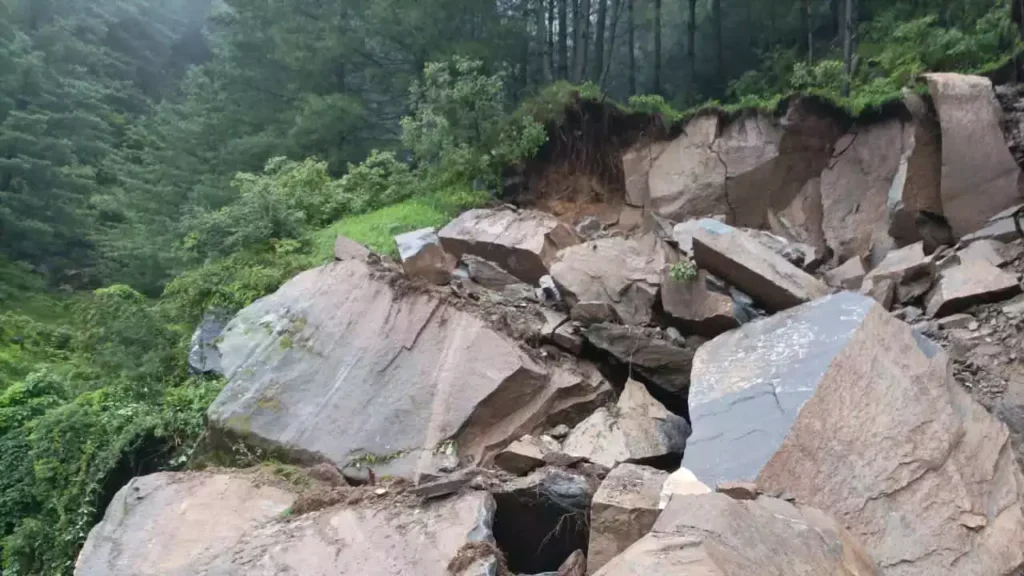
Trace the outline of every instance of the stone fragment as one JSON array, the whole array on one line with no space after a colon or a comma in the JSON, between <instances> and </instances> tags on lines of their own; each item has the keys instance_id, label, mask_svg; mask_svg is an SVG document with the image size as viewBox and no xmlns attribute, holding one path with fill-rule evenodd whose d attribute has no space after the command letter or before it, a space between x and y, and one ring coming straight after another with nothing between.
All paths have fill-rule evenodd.
<instances>
[{"instance_id":1,"label":"stone fragment","mask_svg":"<svg viewBox=\"0 0 1024 576\"><path fill-rule=\"evenodd\" d=\"M606 302L614 308L622 322L628 324L645 324L650 321L653 307L661 280L661 272L664 267L678 261L678 255L666 244L651 234L635 239L609 238L592 241L560 251L551 268L551 273L568 302L573 305L582 302Z\"/></svg>"},{"instance_id":2,"label":"stone fragment","mask_svg":"<svg viewBox=\"0 0 1024 576\"><path fill-rule=\"evenodd\" d=\"M344 236L338 235L334 245L333 253L336 260L351 260L365 261L370 257L371 251L367 247Z\"/></svg>"},{"instance_id":3,"label":"stone fragment","mask_svg":"<svg viewBox=\"0 0 1024 576\"><path fill-rule=\"evenodd\" d=\"M1003 255L1006 245L996 240L988 239L981 239L970 244L964 249L957 253L961 264L974 261L980 261L985 262L994 266L1001 267L1008 263Z\"/></svg>"},{"instance_id":4,"label":"stone fragment","mask_svg":"<svg viewBox=\"0 0 1024 576\"><path fill-rule=\"evenodd\" d=\"M922 241L900 249L891 251L877 267L867 274L862 285L862 292L880 296L887 293L888 288L881 280L890 280L894 286L893 301L901 303L907 303L926 293L932 286L937 269L935 258L939 256L938 252L930 256L925 254Z\"/></svg>"},{"instance_id":5,"label":"stone fragment","mask_svg":"<svg viewBox=\"0 0 1024 576\"><path fill-rule=\"evenodd\" d=\"M590 533L587 568L589 573L593 573L646 534L654 524L660 512L658 505L660 491L669 473L649 467L630 464L620 464L611 471L601 484L592 502L590 514Z\"/></svg>"},{"instance_id":6,"label":"stone fragment","mask_svg":"<svg viewBox=\"0 0 1024 576\"><path fill-rule=\"evenodd\" d=\"M485 461L512 441L540 427L576 423L610 396L611 388L590 364L569 362L542 364L525 353L514 340L496 332L477 316L445 305L430 293L399 294L364 263L350 260L328 264L296 276L276 292L241 311L226 328L219 346L228 383L208 411L211 430L277 448L301 460L311 453L340 467L373 455L375 473L410 478L437 471L451 456L438 446L457 446L457 456L468 461Z\"/></svg>"},{"instance_id":7,"label":"stone fragment","mask_svg":"<svg viewBox=\"0 0 1024 576\"><path fill-rule=\"evenodd\" d=\"M865 282L860 291L860 293L871 298L877 302L886 310L891 310L896 297L897 286L895 280L887 277L884 277Z\"/></svg>"},{"instance_id":8,"label":"stone fragment","mask_svg":"<svg viewBox=\"0 0 1024 576\"><path fill-rule=\"evenodd\" d=\"M1024 567L1022 497L1024 493L1024 477L1014 461L1006 427L995 419L954 380L951 362L944 350L876 306L861 319L860 326L831 358L812 398L803 405L785 440L757 476L757 486L767 493L782 493L802 503L831 511L871 552L886 576L1010 576Z\"/></svg>"},{"instance_id":9,"label":"stone fragment","mask_svg":"<svg viewBox=\"0 0 1024 576\"><path fill-rule=\"evenodd\" d=\"M624 153L622 159L622 165L625 178L625 201L627 205L638 207L646 207L650 196L648 180L650 171L655 161L668 146L669 142L661 141L650 143L641 143L631 148Z\"/></svg>"},{"instance_id":10,"label":"stone fragment","mask_svg":"<svg viewBox=\"0 0 1024 576\"><path fill-rule=\"evenodd\" d=\"M599 234L603 231L604 227L600 219L593 216L585 216L575 227L575 231L580 238L589 239Z\"/></svg>"},{"instance_id":11,"label":"stone fragment","mask_svg":"<svg viewBox=\"0 0 1024 576\"><path fill-rule=\"evenodd\" d=\"M928 218L928 215L942 215L941 182L942 159L941 128L933 108L919 95L909 90L904 90L902 102L910 117L903 124L902 156L892 187L888 192L888 234L900 247L924 240L927 247L954 244L951 231L945 221ZM942 224L936 228L933 224Z\"/></svg>"},{"instance_id":12,"label":"stone fragment","mask_svg":"<svg viewBox=\"0 0 1024 576\"><path fill-rule=\"evenodd\" d=\"M737 501L720 493L673 498L649 533L607 564L592 576L631 576L662 575L685 576L816 575L843 576L878 576L882 574L861 543L834 519L821 511L766 497L751 501Z\"/></svg>"},{"instance_id":13,"label":"stone fragment","mask_svg":"<svg viewBox=\"0 0 1024 576\"><path fill-rule=\"evenodd\" d=\"M527 435L515 441L495 456L494 461L495 466L510 473L521 476L545 465L547 454L560 451L560 446L550 438Z\"/></svg>"},{"instance_id":14,"label":"stone fragment","mask_svg":"<svg viewBox=\"0 0 1024 576\"><path fill-rule=\"evenodd\" d=\"M796 267L743 232L714 220L701 219L699 229L694 232L694 260L698 266L723 279L749 295L759 304L771 311L782 310L827 294L829 290L825 284Z\"/></svg>"},{"instance_id":15,"label":"stone fragment","mask_svg":"<svg viewBox=\"0 0 1024 576\"><path fill-rule=\"evenodd\" d=\"M739 326L742 320L748 319L744 311L730 296L728 286L703 270L698 271L695 278L688 280L676 280L671 277L671 270L667 267L663 274L661 289L661 298L664 311L676 321L683 330L706 337L712 337Z\"/></svg>"},{"instance_id":16,"label":"stone fragment","mask_svg":"<svg viewBox=\"0 0 1024 576\"><path fill-rule=\"evenodd\" d=\"M467 265L469 275L471 279L485 288L499 292L509 286L521 284L521 280L510 274L492 262L470 254L466 254L462 258L463 263Z\"/></svg>"},{"instance_id":17,"label":"stone fragment","mask_svg":"<svg viewBox=\"0 0 1024 576\"><path fill-rule=\"evenodd\" d=\"M673 495L695 495L713 492L710 488L699 480L696 477L691 471L683 467L681 467L666 478L660 492L658 507L664 509Z\"/></svg>"},{"instance_id":18,"label":"stone fragment","mask_svg":"<svg viewBox=\"0 0 1024 576\"><path fill-rule=\"evenodd\" d=\"M559 568L556 576L587 576L587 559L582 550L577 549L563 563Z\"/></svg>"},{"instance_id":19,"label":"stone fragment","mask_svg":"<svg viewBox=\"0 0 1024 576\"><path fill-rule=\"evenodd\" d=\"M701 219L692 219L675 225L672 229L672 238L676 243L680 251L687 255L692 257L693 253L693 237L696 232L701 229Z\"/></svg>"},{"instance_id":20,"label":"stone fragment","mask_svg":"<svg viewBox=\"0 0 1024 576\"><path fill-rule=\"evenodd\" d=\"M449 253L459 258L468 253L489 260L526 283L537 284L541 277L547 275L549 267L558 251L578 243L579 239L572 229L552 215L532 210L486 209L474 209L464 213L444 227L438 234L442 244Z\"/></svg>"},{"instance_id":21,"label":"stone fragment","mask_svg":"<svg viewBox=\"0 0 1024 576\"><path fill-rule=\"evenodd\" d=\"M726 482L718 485L715 491L726 495L735 500L756 500L759 494L759 490L754 482Z\"/></svg>"},{"instance_id":22,"label":"stone fragment","mask_svg":"<svg viewBox=\"0 0 1024 576\"><path fill-rule=\"evenodd\" d=\"M824 216L823 211L821 193L821 179L817 177L808 180L794 199L787 205L778 210L769 211L768 216L769 227L772 232L793 241L813 247L818 254L824 255L827 247L822 226Z\"/></svg>"},{"instance_id":23,"label":"stone fragment","mask_svg":"<svg viewBox=\"0 0 1024 576\"><path fill-rule=\"evenodd\" d=\"M690 432L690 427L684 418L670 412L649 394L644 385L630 379L614 410L600 408L589 417L573 429L562 445L565 453L611 468L621 463L632 463L650 465L664 465L673 461L677 467L679 458L686 446L686 439Z\"/></svg>"},{"instance_id":24,"label":"stone fragment","mask_svg":"<svg viewBox=\"0 0 1024 576\"><path fill-rule=\"evenodd\" d=\"M968 245L978 240L989 239L1007 243L1020 239L1021 237L1012 218L1003 218L986 223L982 228L969 234L964 235L961 239L961 244Z\"/></svg>"},{"instance_id":25,"label":"stone fragment","mask_svg":"<svg viewBox=\"0 0 1024 576\"><path fill-rule=\"evenodd\" d=\"M583 334L591 344L609 354L621 365L630 367L632 373L656 386L666 394L678 398L679 403L684 407L694 352L693 348L679 346L661 338L661 333L655 329L645 329L614 324L603 323L592 325Z\"/></svg>"},{"instance_id":26,"label":"stone fragment","mask_svg":"<svg viewBox=\"0 0 1024 576\"><path fill-rule=\"evenodd\" d=\"M944 272L927 298L926 312L929 316L936 317L947 316L967 309L975 305L1006 300L1020 293L1021 288L1016 277L984 261L972 261L950 269Z\"/></svg>"},{"instance_id":27,"label":"stone fragment","mask_svg":"<svg viewBox=\"0 0 1024 576\"><path fill-rule=\"evenodd\" d=\"M683 465L709 486L732 481L751 481L780 445L799 413L801 406L810 398L835 357L859 329L866 314L875 305L872 300L850 292L841 292L743 326L720 336L701 347L694 358L689 397L689 414L694 432L688 443Z\"/></svg>"},{"instance_id":28,"label":"stone fragment","mask_svg":"<svg viewBox=\"0 0 1024 576\"><path fill-rule=\"evenodd\" d=\"M200 323L196 328L190 341L188 360L189 371L194 374L222 373L220 353L216 346L225 327L230 320L230 315L223 309L211 309L204 313Z\"/></svg>"},{"instance_id":29,"label":"stone fragment","mask_svg":"<svg viewBox=\"0 0 1024 576\"><path fill-rule=\"evenodd\" d=\"M962 329L966 328L975 321L975 318L969 314L954 314L954 315L939 319L936 323L939 329L944 330Z\"/></svg>"},{"instance_id":30,"label":"stone fragment","mask_svg":"<svg viewBox=\"0 0 1024 576\"><path fill-rule=\"evenodd\" d=\"M763 245L782 257L788 262L805 271L814 271L824 263L824 252L809 245L791 241L783 237L762 230L750 229L742 230Z\"/></svg>"},{"instance_id":31,"label":"stone fragment","mask_svg":"<svg viewBox=\"0 0 1024 576\"><path fill-rule=\"evenodd\" d=\"M913 306L909 306L893 312L894 317L910 324L914 323L924 315L924 311L921 309Z\"/></svg>"},{"instance_id":32,"label":"stone fragment","mask_svg":"<svg viewBox=\"0 0 1024 576\"><path fill-rule=\"evenodd\" d=\"M446 284L451 281L456 262L442 247L434 228L423 229L395 236L395 240L404 269L409 276L422 278L432 283L440 285Z\"/></svg>"},{"instance_id":33,"label":"stone fragment","mask_svg":"<svg viewBox=\"0 0 1024 576\"><path fill-rule=\"evenodd\" d=\"M570 312L570 316L573 321L585 326L589 326L597 323L612 322L619 322L619 317L615 307L610 302L587 301L583 302L577 302L572 308Z\"/></svg>"},{"instance_id":34,"label":"stone fragment","mask_svg":"<svg viewBox=\"0 0 1024 576\"><path fill-rule=\"evenodd\" d=\"M863 258L859 256L854 256L840 266L828 272L824 276L825 282L831 287L854 291L859 290L867 273Z\"/></svg>"},{"instance_id":35,"label":"stone fragment","mask_svg":"<svg viewBox=\"0 0 1024 576\"><path fill-rule=\"evenodd\" d=\"M987 78L949 73L933 73L925 75L941 123L942 141L942 165L941 194L943 211L958 238L981 229L990 217L1003 210L1021 202L1017 186L1020 170L1009 151L1001 129L1002 113L994 94L991 81Z\"/></svg>"},{"instance_id":36,"label":"stone fragment","mask_svg":"<svg viewBox=\"0 0 1024 576\"><path fill-rule=\"evenodd\" d=\"M576 329L574 325L565 314L547 309L543 309L543 313L545 317L545 323L542 329L543 336L561 348L579 356L582 351L584 340L583 336Z\"/></svg>"}]
</instances>

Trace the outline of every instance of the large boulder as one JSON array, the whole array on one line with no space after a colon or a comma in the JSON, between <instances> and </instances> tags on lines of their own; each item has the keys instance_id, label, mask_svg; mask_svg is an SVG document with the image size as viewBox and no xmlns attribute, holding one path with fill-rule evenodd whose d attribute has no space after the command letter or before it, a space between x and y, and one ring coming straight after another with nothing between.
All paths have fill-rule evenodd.
<instances>
[{"instance_id":1,"label":"large boulder","mask_svg":"<svg viewBox=\"0 0 1024 576\"><path fill-rule=\"evenodd\" d=\"M531 358L510 338L496 332L475 315L441 303L435 296L423 292L399 293L388 280L387 272L350 259L301 273L277 291L240 312L224 331L219 347L228 383L209 410L210 423L215 430L284 452L289 459L319 458L344 466L354 459L374 459L377 472L412 478L443 465L452 456L436 449L442 445L457 445L459 457L483 462L513 440L548 425L577 422L609 396L610 388L591 365L544 365Z\"/></svg>"},{"instance_id":2,"label":"large boulder","mask_svg":"<svg viewBox=\"0 0 1024 576\"><path fill-rule=\"evenodd\" d=\"M861 544L834 519L818 510L763 496L755 501L736 501L720 493L691 496L674 497L648 534L596 572L593 576L637 576L660 575L685 576L814 575L829 576L877 576L881 573Z\"/></svg>"},{"instance_id":3,"label":"large boulder","mask_svg":"<svg viewBox=\"0 0 1024 576\"><path fill-rule=\"evenodd\" d=\"M630 379L614 409L600 408L572 430L563 444L563 452L611 468L621 463L633 463L675 468L686 446L686 440L690 433L690 426L684 418L671 412L649 394L644 385Z\"/></svg>"},{"instance_id":4,"label":"large boulder","mask_svg":"<svg viewBox=\"0 0 1024 576\"><path fill-rule=\"evenodd\" d=\"M898 302L905 303L926 293L933 283L937 270L936 255L925 255L923 241L889 252L881 263L865 276L862 285L862 292L872 294L891 293L890 297Z\"/></svg>"},{"instance_id":5,"label":"large boulder","mask_svg":"<svg viewBox=\"0 0 1024 576\"><path fill-rule=\"evenodd\" d=\"M767 310L774 311L783 310L828 294L828 288L824 283L803 271L741 230L711 219L701 219L699 228L693 232L694 260L698 266L723 279L750 296Z\"/></svg>"},{"instance_id":6,"label":"large boulder","mask_svg":"<svg viewBox=\"0 0 1024 576\"><path fill-rule=\"evenodd\" d=\"M448 565L463 548L493 546L492 525L495 501L485 492L470 492L447 500L428 503L416 508L404 505L336 507L306 514L287 522L280 521L296 497L257 478L251 473L231 473L163 473L134 479L114 497L102 522L93 529L79 557L75 572L76 576L161 576L283 574L358 576L386 575L449 576ZM497 564L493 555L481 554L481 560Z\"/></svg>"},{"instance_id":7,"label":"large boulder","mask_svg":"<svg viewBox=\"0 0 1024 576\"><path fill-rule=\"evenodd\" d=\"M941 348L877 306L867 312L817 379L815 395L803 405L784 442L759 473L756 485L766 493L781 493L804 504L828 510L866 545L886 576L1009 576L1024 568L1024 513L1024 478L1014 459L1007 428L981 406L954 380L950 358Z\"/></svg>"},{"instance_id":8,"label":"large boulder","mask_svg":"<svg viewBox=\"0 0 1024 576\"><path fill-rule=\"evenodd\" d=\"M726 167L713 148L718 135L720 121L716 114L699 115L687 123L682 134L670 143L654 162L649 171L649 207L655 214L678 221L713 214L732 214L725 192Z\"/></svg>"},{"instance_id":9,"label":"large boulder","mask_svg":"<svg viewBox=\"0 0 1024 576\"><path fill-rule=\"evenodd\" d=\"M942 143L941 128L933 108L920 95L906 89L902 102L910 117L903 125L903 144L899 167L888 195L888 208L889 234L899 247L922 240L919 216L923 213L938 215L943 213L941 193L942 163Z\"/></svg>"},{"instance_id":10,"label":"large boulder","mask_svg":"<svg viewBox=\"0 0 1024 576\"><path fill-rule=\"evenodd\" d=\"M707 337L712 337L737 327L742 323L751 319L748 311L732 299L729 287L718 279L703 270L697 271L695 279L674 279L670 268L665 269L662 280L661 298L664 311L672 318L674 323L687 332Z\"/></svg>"},{"instance_id":11,"label":"large boulder","mask_svg":"<svg viewBox=\"0 0 1024 576\"><path fill-rule=\"evenodd\" d=\"M672 248L652 234L633 239L616 237L597 240L574 246L559 252L551 267L551 274L571 306L581 302L608 303L613 307L622 321L627 324L645 324L649 322L660 284L662 268L679 260L678 255Z\"/></svg>"},{"instance_id":12,"label":"large boulder","mask_svg":"<svg viewBox=\"0 0 1024 576\"><path fill-rule=\"evenodd\" d=\"M668 146L668 142L661 141L650 143L641 143L627 150L622 157L622 164L625 181L625 204L641 208L646 206L650 196L649 189L649 173L655 161Z\"/></svg>"},{"instance_id":13,"label":"large boulder","mask_svg":"<svg viewBox=\"0 0 1024 576\"><path fill-rule=\"evenodd\" d=\"M666 334L656 329L645 329L608 323L591 325L584 333L585 338L595 347L608 353L618 364L629 368L631 373L657 387L661 392L660 397L672 396L677 402L670 402L675 410L678 403L685 407L690 378L690 372L694 355L694 348L687 346L680 346L668 340Z\"/></svg>"},{"instance_id":14,"label":"large boulder","mask_svg":"<svg viewBox=\"0 0 1024 576\"><path fill-rule=\"evenodd\" d=\"M216 345L220 336L230 319L230 315L225 310L219 309L212 309L205 312L189 343L188 365L191 372L197 374L218 373L222 371L219 351Z\"/></svg>"},{"instance_id":15,"label":"large boulder","mask_svg":"<svg viewBox=\"0 0 1024 576\"><path fill-rule=\"evenodd\" d=\"M1022 292L1017 277L1006 272L986 261L972 260L944 271L932 291L928 294L926 311L930 316L937 317L945 316L966 310L974 305L1005 300Z\"/></svg>"},{"instance_id":16,"label":"large boulder","mask_svg":"<svg viewBox=\"0 0 1024 576\"><path fill-rule=\"evenodd\" d=\"M589 573L593 573L632 544L647 534L659 516L659 496L668 473L654 468L629 464L620 464L613 469L603 481L593 499L590 512L590 531L587 568Z\"/></svg>"},{"instance_id":17,"label":"large boulder","mask_svg":"<svg viewBox=\"0 0 1024 576\"><path fill-rule=\"evenodd\" d=\"M782 443L803 405L810 398L835 357L857 331L875 302L858 294L842 292L749 324L720 336L700 347L694 359L689 396L689 407L693 433L687 444L683 465L710 487L724 482L753 480Z\"/></svg>"},{"instance_id":18,"label":"large boulder","mask_svg":"<svg viewBox=\"0 0 1024 576\"><path fill-rule=\"evenodd\" d=\"M793 241L808 245L823 253L827 247L823 227L824 216L821 193L821 180L819 176L808 180L794 198L787 204L769 212L767 216L769 226L772 232Z\"/></svg>"},{"instance_id":19,"label":"large boulder","mask_svg":"<svg viewBox=\"0 0 1024 576\"><path fill-rule=\"evenodd\" d=\"M407 275L424 279L432 283L440 285L446 284L451 281L456 262L452 256L446 253L439 240L435 228L426 228L394 236L394 238L403 267Z\"/></svg>"},{"instance_id":20,"label":"large boulder","mask_svg":"<svg viewBox=\"0 0 1024 576\"><path fill-rule=\"evenodd\" d=\"M1021 202L1018 186L1020 170L1009 151L1001 129L1002 113L994 94L991 81L987 78L949 73L933 73L925 76L940 119L942 136L942 164L941 193L943 212L957 237L972 233L982 228L992 215Z\"/></svg>"},{"instance_id":21,"label":"large boulder","mask_svg":"<svg viewBox=\"0 0 1024 576\"><path fill-rule=\"evenodd\" d=\"M474 209L463 213L447 225L438 233L441 243L448 252L459 259L465 254L475 255L495 263L500 267L525 282L536 285L542 277L548 274L548 267L559 250L576 244L580 241L572 228L551 215L533 210L489 209Z\"/></svg>"}]
</instances>

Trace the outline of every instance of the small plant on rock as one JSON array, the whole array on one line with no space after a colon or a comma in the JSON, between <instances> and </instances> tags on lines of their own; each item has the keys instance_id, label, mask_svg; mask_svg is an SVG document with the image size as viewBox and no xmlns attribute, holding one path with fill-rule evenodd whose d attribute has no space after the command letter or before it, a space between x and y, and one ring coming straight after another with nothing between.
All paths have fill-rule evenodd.
<instances>
[{"instance_id":1,"label":"small plant on rock","mask_svg":"<svg viewBox=\"0 0 1024 576\"><path fill-rule=\"evenodd\" d=\"M684 260L674 264L670 267L669 274L670 278L674 281L681 282L686 282L691 281L697 278L697 269L694 263L688 260Z\"/></svg>"}]
</instances>

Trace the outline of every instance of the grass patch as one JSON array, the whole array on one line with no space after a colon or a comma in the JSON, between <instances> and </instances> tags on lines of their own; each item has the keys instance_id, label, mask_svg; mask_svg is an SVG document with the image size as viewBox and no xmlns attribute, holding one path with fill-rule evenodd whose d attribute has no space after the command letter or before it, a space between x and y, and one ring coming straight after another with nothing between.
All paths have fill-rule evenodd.
<instances>
[{"instance_id":1,"label":"grass patch","mask_svg":"<svg viewBox=\"0 0 1024 576\"><path fill-rule=\"evenodd\" d=\"M312 239L314 257L319 260L328 260L332 257L334 241L339 234L367 246L379 254L397 257L397 249L394 242L395 235L428 227L440 228L464 210L485 205L491 200L485 192L472 191L467 188L454 188L426 196L414 198L364 214L348 216L314 233Z\"/></svg>"}]
</instances>

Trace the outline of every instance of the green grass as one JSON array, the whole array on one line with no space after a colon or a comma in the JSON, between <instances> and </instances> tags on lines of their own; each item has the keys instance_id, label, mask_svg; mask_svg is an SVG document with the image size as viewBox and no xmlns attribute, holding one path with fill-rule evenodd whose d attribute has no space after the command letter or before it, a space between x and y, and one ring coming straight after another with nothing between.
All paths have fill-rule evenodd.
<instances>
[{"instance_id":1,"label":"green grass","mask_svg":"<svg viewBox=\"0 0 1024 576\"><path fill-rule=\"evenodd\" d=\"M463 188L456 188L421 197L411 199L364 214L348 216L314 233L312 239L314 257L319 260L331 259L335 237L342 235L367 246L379 254L397 257L397 251L393 236L427 227L440 228L464 210L484 205L490 200L488 194Z\"/></svg>"}]
</instances>

